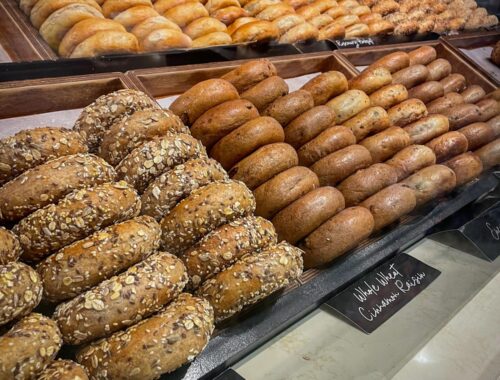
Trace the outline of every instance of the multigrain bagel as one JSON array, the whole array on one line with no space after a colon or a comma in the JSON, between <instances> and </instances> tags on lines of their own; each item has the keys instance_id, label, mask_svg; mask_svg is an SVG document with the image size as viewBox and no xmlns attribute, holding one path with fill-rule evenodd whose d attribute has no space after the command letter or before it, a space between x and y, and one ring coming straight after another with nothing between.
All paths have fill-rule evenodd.
<instances>
[{"instance_id":1,"label":"multigrain bagel","mask_svg":"<svg viewBox=\"0 0 500 380\"><path fill-rule=\"evenodd\" d=\"M401 84L390 84L385 86L374 92L370 96L370 102L372 106L380 106L386 110L408 99L408 92L405 86Z\"/></svg>"},{"instance_id":2,"label":"multigrain bagel","mask_svg":"<svg viewBox=\"0 0 500 380\"><path fill-rule=\"evenodd\" d=\"M417 99L409 99L405 101L394 106L387 110L388 115L392 125L402 127L414 122L425 116L428 114L427 109L425 105L421 100Z\"/></svg>"},{"instance_id":3,"label":"multigrain bagel","mask_svg":"<svg viewBox=\"0 0 500 380\"><path fill-rule=\"evenodd\" d=\"M38 380L59 380L72 379L89 380L87 373L84 367L70 360L58 359L49 364L41 374L38 378Z\"/></svg>"},{"instance_id":4,"label":"multigrain bagel","mask_svg":"<svg viewBox=\"0 0 500 380\"><path fill-rule=\"evenodd\" d=\"M283 126L287 125L298 116L310 109L314 107L314 100L311 94L305 90L297 90L277 99L272 103L263 111L263 115L273 117Z\"/></svg>"},{"instance_id":5,"label":"multigrain bagel","mask_svg":"<svg viewBox=\"0 0 500 380\"><path fill-rule=\"evenodd\" d=\"M319 181L317 175L308 168L300 166L296 166L280 173L271 179L267 181L254 190L257 207L256 208L256 214L265 218L270 219L278 212L302 196L313 190L319 186Z\"/></svg>"},{"instance_id":6,"label":"multigrain bagel","mask_svg":"<svg viewBox=\"0 0 500 380\"><path fill-rule=\"evenodd\" d=\"M218 162L206 157L202 157L189 160L167 171L154 180L146 189L141 197L142 209L140 213L154 217L158 221L171 211L180 201L190 195L192 191L216 181L221 181L229 179L228 175Z\"/></svg>"},{"instance_id":7,"label":"multigrain bagel","mask_svg":"<svg viewBox=\"0 0 500 380\"><path fill-rule=\"evenodd\" d=\"M44 287L44 297L51 302L59 302L72 298L97 285L103 281L114 276L145 259L160 247L161 227L150 216L140 216L123 222L115 224L93 234L88 237L63 248L39 263L36 269L40 276ZM99 268L98 272L93 268Z\"/></svg>"},{"instance_id":8,"label":"multigrain bagel","mask_svg":"<svg viewBox=\"0 0 500 380\"><path fill-rule=\"evenodd\" d=\"M0 227L0 265L4 265L10 262L17 261L21 253L21 247L18 239L16 235L9 230L3 227Z\"/></svg>"},{"instance_id":9,"label":"multigrain bagel","mask_svg":"<svg viewBox=\"0 0 500 380\"><path fill-rule=\"evenodd\" d=\"M279 123L274 118L263 116L265 117L258 117L245 123L222 138L214 145L210 151L210 156L219 162L227 171L238 162L261 147L269 144L283 142L285 137L283 129Z\"/></svg>"},{"instance_id":10,"label":"multigrain bagel","mask_svg":"<svg viewBox=\"0 0 500 380\"><path fill-rule=\"evenodd\" d=\"M313 97L316 106L325 104L330 99L348 90L348 81L344 74L338 71L328 71L315 77L302 86L301 89L310 92Z\"/></svg>"},{"instance_id":11,"label":"multigrain bagel","mask_svg":"<svg viewBox=\"0 0 500 380\"><path fill-rule=\"evenodd\" d=\"M88 5L93 8L99 12L101 12L101 8L96 1L92 0L38 0L31 10L30 15L30 19L33 26L37 29L39 29L49 16L58 10L68 5L73 4L83 4Z\"/></svg>"},{"instance_id":12,"label":"multigrain bagel","mask_svg":"<svg viewBox=\"0 0 500 380\"><path fill-rule=\"evenodd\" d=\"M436 164L436 156L433 151L433 150L426 146L422 145L410 145L397 153L389 160L385 163L395 168L397 175L397 181L399 182L421 169Z\"/></svg>"},{"instance_id":13,"label":"multigrain bagel","mask_svg":"<svg viewBox=\"0 0 500 380\"><path fill-rule=\"evenodd\" d=\"M277 75L276 67L267 59L261 59L257 60L253 60L243 64L223 75L221 78L229 82L241 93L256 85L267 78Z\"/></svg>"},{"instance_id":14,"label":"multigrain bagel","mask_svg":"<svg viewBox=\"0 0 500 380\"><path fill-rule=\"evenodd\" d=\"M368 96L362 91L353 89L346 91L330 100L325 104L328 106L334 111L336 116L335 121L338 125L349 119L370 106L370 100Z\"/></svg>"},{"instance_id":15,"label":"multigrain bagel","mask_svg":"<svg viewBox=\"0 0 500 380\"><path fill-rule=\"evenodd\" d=\"M381 132L380 132L361 141L360 144L369 150L372 157L373 163L377 163L385 161L404 148L410 145L411 141L408 133L399 127L390 127Z\"/></svg>"},{"instance_id":16,"label":"multigrain bagel","mask_svg":"<svg viewBox=\"0 0 500 380\"><path fill-rule=\"evenodd\" d=\"M169 27L155 29L140 41L140 47L142 51L150 52L161 51L177 48L187 48L192 47L193 41L185 34L168 26Z\"/></svg>"},{"instance_id":17,"label":"multigrain bagel","mask_svg":"<svg viewBox=\"0 0 500 380\"><path fill-rule=\"evenodd\" d=\"M260 217L249 216L234 221L224 225L210 232L197 243L186 251L184 253L181 258L185 265L190 279L190 284L192 288L196 288L205 281L231 265L246 255L259 252L268 246L277 243L277 236L272 223Z\"/></svg>"},{"instance_id":18,"label":"multigrain bagel","mask_svg":"<svg viewBox=\"0 0 500 380\"><path fill-rule=\"evenodd\" d=\"M0 140L0 185L1 185L16 177L25 171L44 163L49 160L68 155L87 152L88 148L84 140L79 133L64 128L50 127L43 127L41 128L23 130L13 135Z\"/></svg>"},{"instance_id":19,"label":"multigrain bagel","mask_svg":"<svg viewBox=\"0 0 500 380\"><path fill-rule=\"evenodd\" d=\"M250 101L256 107L259 112L263 112L269 105L277 99L288 94L289 90L288 86L284 79L278 76L272 76L265 79L240 94L241 98Z\"/></svg>"},{"instance_id":20,"label":"multigrain bagel","mask_svg":"<svg viewBox=\"0 0 500 380\"><path fill-rule=\"evenodd\" d=\"M178 134L171 134L156 138L139 146L123 159L116 168L118 178L125 181L142 193L153 180L164 172L190 159L202 157L206 157L206 151L201 142L190 135L180 133Z\"/></svg>"},{"instance_id":21,"label":"multigrain bagel","mask_svg":"<svg viewBox=\"0 0 500 380\"><path fill-rule=\"evenodd\" d=\"M255 199L252 193L243 183L236 181L229 181L225 182L215 182L195 190L172 209L161 221L162 232L162 247L172 253L179 254L183 252L213 229L238 218L250 215L255 211Z\"/></svg>"},{"instance_id":22,"label":"multigrain bagel","mask_svg":"<svg viewBox=\"0 0 500 380\"><path fill-rule=\"evenodd\" d=\"M175 114L180 117L183 122L189 126L193 124L197 118L210 109L218 105L227 101L238 99L239 95L237 90L229 81L222 79L209 79L195 85L181 95L171 104L170 109Z\"/></svg>"},{"instance_id":23,"label":"multigrain bagel","mask_svg":"<svg viewBox=\"0 0 500 380\"><path fill-rule=\"evenodd\" d=\"M316 106L303 113L291 121L285 128L285 141L297 149L310 141L322 132L335 124L335 114L328 106Z\"/></svg>"},{"instance_id":24,"label":"multigrain bagel","mask_svg":"<svg viewBox=\"0 0 500 380\"><path fill-rule=\"evenodd\" d=\"M14 222L47 205L55 202L74 190L113 181L116 176L114 169L99 157L89 154L78 154L76 155L64 156L47 162L25 172L0 188L0 220Z\"/></svg>"},{"instance_id":25,"label":"multigrain bagel","mask_svg":"<svg viewBox=\"0 0 500 380\"><path fill-rule=\"evenodd\" d=\"M343 125L351 130L355 136L358 142L362 140L367 136L371 134L380 132L391 126L387 112L382 107L376 106L363 110L353 117L345 121Z\"/></svg>"},{"instance_id":26,"label":"multigrain bagel","mask_svg":"<svg viewBox=\"0 0 500 380\"><path fill-rule=\"evenodd\" d=\"M412 143L415 144L423 144L434 138L439 136L449 131L449 122L447 117L443 115L439 114L432 114L428 116L423 118L422 118L417 121L406 126L404 129L409 135Z\"/></svg>"},{"instance_id":27,"label":"multigrain bagel","mask_svg":"<svg viewBox=\"0 0 500 380\"><path fill-rule=\"evenodd\" d=\"M355 77L349 81L349 89L357 89L362 91L369 95L374 92L383 87L392 83L392 78L391 74L389 70L383 67L367 68L359 75Z\"/></svg>"},{"instance_id":28,"label":"multigrain bagel","mask_svg":"<svg viewBox=\"0 0 500 380\"><path fill-rule=\"evenodd\" d=\"M140 200L135 190L129 187L127 183L122 181L115 183L107 183L86 189L77 190L67 195L56 204L51 204L40 209L20 221L13 229L18 236L23 250L22 258L27 261L37 261L67 245L86 237L98 230L112 224L126 220L137 215L140 210Z\"/></svg>"},{"instance_id":29,"label":"multigrain bagel","mask_svg":"<svg viewBox=\"0 0 500 380\"><path fill-rule=\"evenodd\" d=\"M261 147L232 167L229 171L229 175L232 179L242 181L252 190L256 188L277 174L290 168L298 165L298 157L295 149L287 143L275 143Z\"/></svg>"},{"instance_id":30,"label":"multigrain bagel","mask_svg":"<svg viewBox=\"0 0 500 380\"><path fill-rule=\"evenodd\" d=\"M276 229L280 241L285 240L291 244L295 244L308 235L328 219L344 209L345 205L343 196L338 190L332 187L324 186L315 189L304 195L280 211L273 217L272 222ZM301 223L295 223L292 221L300 219Z\"/></svg>"}]
</instances>

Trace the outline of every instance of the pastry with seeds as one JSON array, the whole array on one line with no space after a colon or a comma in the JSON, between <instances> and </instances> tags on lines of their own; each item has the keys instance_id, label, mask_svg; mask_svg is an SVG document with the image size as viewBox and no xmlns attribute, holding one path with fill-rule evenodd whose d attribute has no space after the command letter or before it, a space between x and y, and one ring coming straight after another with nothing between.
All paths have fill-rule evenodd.
<instances>
[{"instance_id":1,"label":"pastry with seeds","mask_svg":"<svg viewBox=\"0 0 500 380\"><path fill-rule=\"evenodd\" d=\"M84 348L77 353L77 361L86 367L93 379L104 380L110 379L131 380L151 380L159 378L161 374L172 372L182 365L191 361L204 349L214 329L213 310L209 303L205 300L183 292L176 300L157 314L123 331L118 332L108 338L100 340Z\"/></svg>"},{"instance_id":2,"label":"pastry with seeds","mask_svg":"<svg viewBox=\"0 0 500 380\"><path fill-rule=\"evenodd\" d=\"M0 378L8 380L21 379L35 379L55 358L62 345L62 341L59 329L53 320L38 313L32 313L22 319L13 326L7 333L0 337Z\"/></svg>"},{"instance_id":3,"label":"pastry with seeds","mask_svg":"<svg viewBox=\"0 0 500 380\"><path fill-rule=\"evenodd\" d=\"M41 164L51 159L67 155L81 153L85 153L89 150L84 141L78 133L63 128L51 127L44 127L21 131L12 136L0 140L0 185L14 178L25 171Z\"/></svg>"},{"instance_id":4,"label":"pastry with seeds","mask_svg":"<svg viewBox=\"0 0 500 380\"><path fill-rule=\"evenodd\" d=\"M52 362L40 375L37 380L89 380L87 372L85 368L79 364L69 360L58 359Z\"/></svg>"},{"instance_id":5,"label":"pastry with seeds","mask_svg":"<svg viewBox=\"0 0 500 380\"><path fill-rule=\"evenodd\" d=\"M59 302L76 296L105 280L125 270L129 267L145 259L160 247L161 230L159 224L152 218L148 216L140 216L108 227L84 239L63 248L43 261L37 266L37 270L41 277L44 287L44 297L51 302Z\"/></svg>"},{"instance_id":6,"label":"pastry with seeds","mask_svg":"<svg viewBox=\"0 0 500 380\"><path fill-rule=\"evenodd\" d=\"M178 296L188 281L185 265L177 257L165 252L157 252L119 275L104 281L92 289L57 307L53 317L56 321L60 329L65 343L74 345L88 342L105 336L138 322L159 310Z\"/></svg>"},{"instance_id":7,"label":"pastry with seeds","mask_svg":"<svg viewBox=\"0 0 500 380\"><path fill-rule=\"evenodd\" d=\"M30 313L39 303L41 299L43 290L40 278L36 271L27 265L19 262L12 262L4 265L0 265L0 326L13 320L24 316Z\"/></svg>"},{"instance_id":8,"label":"pastry with seeds","mask_svg":"<svg viewBox=\"0 0 500 380\"><path fill-rule=\"evenodd\" d=\"M251 216L239 219L222 226L214 230L208 234L201 240L182 254L181 260L185 263L190 280L190 287L196 288L206 280L228 267L247 254L253 254L259 252L268 246L277 243L277 235L272 223L260 217Z\"/></svg>"},{"instance_id":9,"label":"pastry with seeds","mask_svg":"<svg viewBox=\"0 0 500 380\"><path fill-rule=\"evenodd\" d=\"M57 158L29 170L9 182L0 188L0 220L14 222L49 204L54 203L72 191L113 181L116 175L115 170L109 164L99 157L89 154L77 154Z\"/></svg>"},{"instance_id":10,"label":"pastry with seeds","mask_svg":"<svg viewBox=\"0 0 500 380\"><path fill-rule=\"evenodd\" d=\"M246 256L230 267L224 270L202 284L196 294L208 300L214 309L215 319L217 323L222 321L241 311L244 307L254 304L280 289L285 287L299 278L303 271L302 252L303 251L285 242L270 246L259 253Z\"/></svg>"},{"instance_id":11,"label":"pastry with seeds","mask_svg":"<svg viewBox=\"0 0 500 380\"><path fill-rule=\"evenodd\" d=\"M153 181L144 192L141 197L142 208L141 213L145 215L150 215L159 221L167 214L183 199L190 195L192 191L213 182L228 180L229 178L226 172L218 162L212 159L205 157L193 159L187 161L183 164L175 166L172 170L167 171Z\"/></svg>"},{"instance_id":12,"label":"pastry with seeds","mask_svg":"<svg viewBox=\"0 0 500 380\"><path fill-rule=\"evenodd\" d=\"M97 152L99 146L106 131L114 124L120 121L126 116L130 115L137 111L146 109L159 108L158 104L141 91L126 89L122 89L102 96L98 98L84 109L78 118L73 129L80 133L86 141L91 152Z\"/></svg>"},{"instance_id":13,"label":"pastry with seeds","mask_svg":"<svg viewBox=\"0 0 500 380\"><path fill-rule=\"evenodd\" d=\"M121 161L119 165L116 167L118 178L123 180L129 183L141 193L145 191L149 184L156 178L168 170L191 159L195 158L206 157L206 151L201 142L190 135L181 133L174 135L169 135L156 138L142 145L135 149Z\"/></svg>"},{"instance_id":14,"label":"pastry with seeds","mask_svg":"<svg viewBox=\"0 0 500 380\"><path fill-rule=\"evenodd\" d=\"M22 259L31 262L36 262L67 245L84 238L96 231L118 222L126 220L138 215L140 208L140 200L135 190L123 181L113 183L107 183L90 188L77 190L67 195L56 204L51 204L36 211L18 223L13 230L18 236L23 250Z\"/></svg>"},{"instance_id":15,"label":"pastry with seeds","mask_svg":"<svg viewBox=\"0 0 500 380\"><path fill-rule=\"evenodd\" d=\"M215 182L193 191L190 195L174 207L171 212L164 217L161 222L162 232L162 247L166 250L175 254L180 254L190 247L208 233L218 227L241 217L251 215L255 210L255 199L252 193L241 181L228 181L226 182Z\"/></svg>"},{"instance_id":16,"label":"pastry with seeds","mask_svg":"<svg viewBox=\"0 0 500 380\"><path fill-rule=\"evenodd\" d=\"M21 254L21 247L18 238L14 233L9 230L5 228L0 226L0 265L4 265L10 262L17 261Z\"/></svg>"},{"instance_id":17,"label":"pastry with seeds","mask_svg":"<svg viewBox=\"0 0 500 380\"><path fill-rule=\"evenodd\" d=\"M162 136L171 133L183 133L190 134L189 130L175 114L168 110L163 109L152 109L140 110L125 118L121 121L112 125L109 130L105 133L99 149L99 155L114 166L118 165L120 161L132 151L143 143L149 141L158 136Z\"/></svg>"}]
</instances>

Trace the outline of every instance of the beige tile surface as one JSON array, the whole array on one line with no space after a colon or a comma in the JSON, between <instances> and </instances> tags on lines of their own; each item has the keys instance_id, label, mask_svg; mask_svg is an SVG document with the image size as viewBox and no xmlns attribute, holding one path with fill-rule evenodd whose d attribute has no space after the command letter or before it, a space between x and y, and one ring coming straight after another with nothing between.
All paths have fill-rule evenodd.
<instances>
[{"instance_id":1,"label":"beige tile surface","mask_svg":"<svg viewBox=\"0 0 500 380\"><path fill-rule=\"evenodd\" d=\"M459 379L463 371L451 370L448 377L447 367L455 365L452 359L457 345L463 356L459 362L470 361L474 369L467 373L467 379L494 379L491 375L500 375L499 353L500 349L499 335L491 334L486 341L483 336L494 330L499 333L500 294L495 294L494 289L500 281L500 258L491 263L427 239L407 252L443 273L426 289L372 334L366 335L334 315L328 307L321 307L237 364L234 369L248 380L270 379L274 380L313 379L359 379L363 380L388 379L396 376L400 379L422 379L425 366L419 365L423 361L432 360L432 369L439 377L429 377L433 379ZM471 342L474 338L479 346L459 342ZM485 316L495 312L497 317ZM489 350L488 356L483 355L484 350ZM469 308L476 314L467 314ZM415 373L415 377L408 377L410 373ZM468 334L460 333L467 328Z\"/></svg>"}]
</instances>

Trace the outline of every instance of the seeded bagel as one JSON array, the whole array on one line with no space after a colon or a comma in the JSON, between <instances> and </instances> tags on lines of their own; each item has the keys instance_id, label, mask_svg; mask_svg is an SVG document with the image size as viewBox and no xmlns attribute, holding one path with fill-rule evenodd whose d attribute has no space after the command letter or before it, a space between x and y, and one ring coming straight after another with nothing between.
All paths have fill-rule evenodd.
<instances>
[{"instance_id":1,"label":"seeded bagel","mask_svg":"<svg viewBox=\"0 0 500 380\"><path fill-rule=\"evenodd\" d=\"M89 380L87 373L84 367L70 360L65 360L59 359L52 362L40 375L37 380Z\"/></svg>"},{"instance_id":2,"label":"seeded bagel","mask_svg":"<svg viewBox=\"0 0 500 380\"><path fill-rule=\"evenodd\" d=\"M21 247L18 239L16 235L12 232L3 227L0 227L0 265L4 265L10 262L17 261L21 254Z\"/></svg>"}]
</instances>

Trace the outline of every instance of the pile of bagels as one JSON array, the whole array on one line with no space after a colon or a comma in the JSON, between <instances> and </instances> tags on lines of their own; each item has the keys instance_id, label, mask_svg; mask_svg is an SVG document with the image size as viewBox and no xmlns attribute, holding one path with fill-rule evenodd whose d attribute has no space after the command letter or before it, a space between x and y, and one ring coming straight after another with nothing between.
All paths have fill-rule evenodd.
<instances>
[{"instance_id":1,"label":"pile of bagels","mask_svg":"<svg viewBox=\"0 0 500 380\"><path fill-rule=\"evenodd\" d=\"M214 329L214 325L297 280L303 271L302 251L284 241L280 242L272 223L255 215L255 197L242 182L231 180L222 166L207 155L206 150L177 116L159 105L141 91L125 89L102 96L83 109L73 128L46 127L24 130L0 141L0 235L0 324L3 334L0 338L0 379L52 379L56 376L78 376L82 379L154 379L191 361L204 349ZM55 360L63 344L76 347L76 361Z\"/></svg>"},{"instance_id":2,"label":"pile of bagels","mask_svg":"<svg viewBox=\"0 0 500 380\"><path fill-rule=\"evenodd\" d=\"M332 38L353 38L391 33L394 28L391 22L382 19L380 14L372 13L369 7L360 4L355 0L343 0L339 2L332 0L210 0L204 1L192 0L20 0L19 5L46 42L60 56L66 58L79 58L109 54L163 51L168 49L193 48L251 42L277 41L281 43L292 43L309 40L322 40Z\"/></svg>"}]
</instances>

